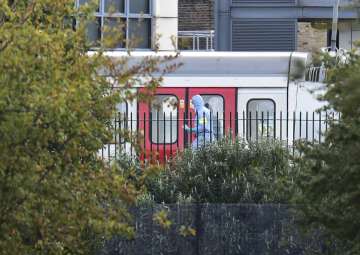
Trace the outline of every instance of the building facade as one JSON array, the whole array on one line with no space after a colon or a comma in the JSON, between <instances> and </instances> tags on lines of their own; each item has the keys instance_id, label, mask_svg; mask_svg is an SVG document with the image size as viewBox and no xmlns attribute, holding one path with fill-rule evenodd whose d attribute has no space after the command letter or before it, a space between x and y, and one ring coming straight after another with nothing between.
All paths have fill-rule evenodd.
<instances>
[{"instance_id":1,"label":"building facade","mask_svg":"<svg viewBox=\"0 0 360 255\"><path fill-rule=\"evenodd\" d=\"M99 0L98 6L95 7L94 14L96 18L92 23L88 24L87 31L88 38L93 44L95 48L104 42L108 37L117 39L117 41L111 50L123 50L129 48L139 50L149 50L153 49L162 50L173 50L177 48L177 41L176 40L178 28L178 0ZM93 2L90 0L77 0L77 5L80 6Z\"/></svg>"},{"instance_id":2,"label":"building facade","mask_svg":"<svg viewBox=\"0 0 360 255\"><path fill-rule=\"evenodd\" d=\"M216 35L215 40L216 50L227 51L290 51L299 50L310 51L315 48L326 47L329 43L330 28L333 15L333 0L259 0L255 1L249 0L217 0L215 7L215 27ZM358 15L358 11L356 7L352 6L352 1L346 0L342 0L339 12L339 30L338 47L346 49L351 49L354 42L360 39L359 26L357 22ZM326 24L322 28L315 25L318 24Z\"/></svg>"}]
</instances>

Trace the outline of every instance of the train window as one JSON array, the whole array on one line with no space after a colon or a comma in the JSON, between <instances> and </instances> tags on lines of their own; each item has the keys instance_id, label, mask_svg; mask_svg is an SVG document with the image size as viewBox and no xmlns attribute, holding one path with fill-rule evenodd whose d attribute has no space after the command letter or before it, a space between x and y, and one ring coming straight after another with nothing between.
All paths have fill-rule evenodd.
<instances>
[{"instance_id":1,"label":"train window","mask_svg":"<svg viewBox=\"0 0 360 255\"><path fill-rule=\"evenodd\" d=\"M255 140L260 139L264 137L272 137L274 132L275 125L275 121L274 117L275 113L275 102L270 99L252 99L248 101L247 108L247 136L249 140Z\"/></svg>"},{"instance_id":2,"label":"train window","mask_svg":"<svg viewBox=\"0 0 360 255\"><path fill-rule=\"evenodd\" d=\"M177 142L178 132L177 122L178 110L178 100L176 96L170 95L157 95L154 99L152 104L151 111L151 122L150 129L151 139L152 143L159 144L171 144Z\"/></svg>"},{"instance_id":3,"label":"train window","mask_svg":"<svg viewBox=\"0 0 360 255\"><path fill-rule=\"evenodd\" d=\"M127 130L130 123L127 122L131 121L128 116L128 106L127 102L122 102L116 106L116 115L114 121L115 136L115 143L119 142L120 143L124 143L124 132Z\"/></svg>"},{"instance_id":4,"label":"train window","mask_svg":"<svg viewBox=\"0 0 360 255\"><path fill-rule=\"evenodd\" d=\"M224 112L224 98L220 95L200 95L202 96L205 103L205 107L206 107L210 110L211 114L211 118L212 128L214 135L216 139L221 139L223 132Z\"/></svg>"}]
</instances>

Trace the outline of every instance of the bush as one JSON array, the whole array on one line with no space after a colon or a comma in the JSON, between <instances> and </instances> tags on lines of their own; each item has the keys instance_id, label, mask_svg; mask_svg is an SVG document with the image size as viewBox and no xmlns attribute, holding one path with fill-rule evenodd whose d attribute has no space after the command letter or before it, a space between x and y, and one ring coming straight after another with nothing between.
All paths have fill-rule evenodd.
<instances>
[{"instance_id":1,"label":"bush","mask_svg":"<svg viewBox=\"0 0 360 255\"><path fill-rule=\"evenodd\" d=\"M160 175L146 182L147 189L153 195L156 202L172 203L179 202L224 203L284 203L288 202L294 190L293 182L293 178L296 173L291 169L289 155L286 149L280 144L273 141L269 141L257 143L248 143L241 140L233 141L227 138L219 142L205 147L195 152L187 150L177 156L165 169Z\"/></svg>"}]
</instances>

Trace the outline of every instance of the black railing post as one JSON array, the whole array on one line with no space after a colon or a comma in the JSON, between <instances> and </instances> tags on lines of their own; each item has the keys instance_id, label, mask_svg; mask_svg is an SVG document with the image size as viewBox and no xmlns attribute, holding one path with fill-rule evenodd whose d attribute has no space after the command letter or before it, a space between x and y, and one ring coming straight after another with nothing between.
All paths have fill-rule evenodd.
<instances>
[{"instance_id":1,"label":"black railing post","mask_svg":"<svg viewBox=\"0 0 360 255\"><path fill-rule=\"evenodd\" d=\"M299 120L299 139L302 139L302 112L298 113L300 114L299 117L300 117Z\"/></svg>"},{"instance_id":2,"label":"black railing post","mask_svg":"<svg viewBox=\"0 0 360 255\"><path fill-rule=\"evenodd\" d=\"M322 127L321 122L322 122L321 115L321 111L319 111L319 143L321 143L321 138L322 132L321 131Z\"/></svg>"},{"instance_id":3,"label":"black railing post","mask_svg":"<svg viewBox=\"0 0 360 255\"><path fill-rule=\"evenodd\" d=\"M216 139L219 140L219 114L217 111L216 116L216 124L217 122L216 128L217 130L216 135Z\"/></svg>"},{"instance_id":4,"label":"black railing post","mask_svg":"<svg viewBox=\"0 0 360 255\"><path fill-rule=\"evenodd\" d=\"M172 120L173 122L172 117L172 112L170 112L170 158L172 158L172 143L173 145L172 136L173 133L172 128Z\"/></svg>"},{"instance_id":5,"label":"black railing post","mask_svg":"<svg viewBox=\"0 0 360 255\"><path fill-rule=\"evenodd\" d=\"M133 155L132 154L133 143L132 138L133 122L133 114L131 111L130 116L130 153L131 159Z\"/></svg>"},{"instance_id":6,"label":"black railing post","mask_svg":"<svg viewBox=\"0 0 360 255\"><path fill-rule=\"evenodd\" d=\"M312 115L312 144L316 143L315 142L315 112L313 112Z\"/></svg>"},{"instance_id":7,"label":"black railing post","mask_svg":"<svg viewBox=\"0 0 360 255\"><path fill-rule=\"evenodd\" d=\"M159 138L160 134L159 129L159 111L158 109L156 118L157 130L157 152L156 159L158 162L159 158Z\"/></svg>"},{"instance_id":8,"label":"black railing post","mask_svg":"<svg viewBox=\"0 0 360 255\"><path fill-rule=\"evenodd\" d=\"M203 143L203 147L207 146L206 145L206 124L207 122L205 118L206 116L205 117L205 112L203 112L203 120L202 118L203 124L203 136L204 140Z\"/></svg>"},{"instance_id":9,"label":"black railing post","mask_svg":"<svg viewBox=\"0 0 360 255\"><path fill-rule=\"evenodd\" d=\"M144 129L143 133L144 131L143 137L144 135L143 140L143 147L144 159L144 163L146 159L146 114L144 111L143 118L143 125Z\"/></svg>"},{"instance_id":10,"label":"black railing post","mask_svg":"<svg viewBox=\"0 0 360 255\"><path fill-rule=\"evenodd\" d=\"M213 124L212 126L213 122L212 117L212 113L210 110L210 143L214 142L213 141L212 137L213 135Z\"/></svg>"},{"instance_id":11,"label":"black railing post","mask_svg":"<svg viewBox=\"0 0 360 255\"><path fill-rule=\"evenodd\" d=\"M196 112L196 122L197 120L196 127L196 143L197 147L196 147L198 150L199 146L199 131L198 127L199 123L199 114L200 113Z\"/></svg>"},{"instance_id":12,"label":"black railing post","mask_svg":"<svg viewBox=\"0 0 360 255\"><path fill-rule=\"evenodd\" d=\"M165 164L166 161L166 142L167 144L166 137L166 115L164 111L163 113L163 132L164 130L163 135L163 158Z\"/></svg>"},{"instance_id":13,"label":"black railing post","mask_svg":"<svg viewBox=\"0 0 360 255\"><path fill-rule=\"evenodd\" d=\"M279 122L280 126L280 141L282 141L282 131L283 133L282 126L282 119L283 121L282 111L280 111L280 124Z\"/></svg>"},{"instance_id":14,"label":"black railing post","mask_svg":"<svg viewBox=\"0 0 360 255\"><path fill-rule=\"evenodd\" d=\"M308 141L308 112L306 112L306 141Z\"/></svg>"}]
</instances>

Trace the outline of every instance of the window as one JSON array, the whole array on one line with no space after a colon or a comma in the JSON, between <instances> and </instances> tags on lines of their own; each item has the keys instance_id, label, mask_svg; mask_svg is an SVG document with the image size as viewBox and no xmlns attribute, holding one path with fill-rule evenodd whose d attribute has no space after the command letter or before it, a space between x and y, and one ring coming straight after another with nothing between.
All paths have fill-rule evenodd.
<instances>
[{"instance_id":1,"label":"window","mask_svg":"<svg viewBox=\"0 0 360 255\"><path fill-rule=\"evenodd\" d=\"M177 120L178 114L178 100L175 96L171 95L157 95L154 99L151 108L151 122L150 129L151 139L152 143L159 144L171 144L177 142L178 132Z\"/></svg>"},{"instance_id":2,"label":"window","mask_svg":"<svg viewBox=\"0 0 360 255\"><path fill-rule=\"evenodd\" d=\"M206 107L210 110L211 114L211 128L214 135L216 139L221 139L221 138L223 134L224 112L224 99L222 96L218 95L201 95L204 101Z\"/></svg>"},{"instance_id":3,"label":"window","mask_svg":"<svg viewBox=\"0 0 360 255\"><path fill-rule=\"evenodd\" d=\"M94 10L95 20L87 25L87 37L94 47L99 47L101 43L103 44L111 39L111 48L116 49L132 48L149 49L151 46L151 11L150 0L99 0L99 6ZM79 6L91 3L91 0L77 0L77 5Z\"/></svg>"},{"instance_id":4,"label":"window","mask_svg":"<svg viewBox=\"0 0 360 255\"><path fill-rule=\"evenodd\" d=\"M134 121L129 119L128 114L128 103L124 102L119 104L116 107L116 115L114 121L114 127L115 135L114 140L115 138L115 143L123 143L125 142L124 135L128 130L129 124L130 121Z\"/></svg>"},{"instance_id":5,"label":"window","mask_svg":"<svg viewBox=\"0 0 360 255\"><path fill-rule=\"evenodd\" d=\"M264 137L273 137L274 135L275 121L274 117L275 113L275 102L270 99L251 99L247 105L247 136L249 140L256 140L260 139Z\"/></svg>"}]
</instances>

